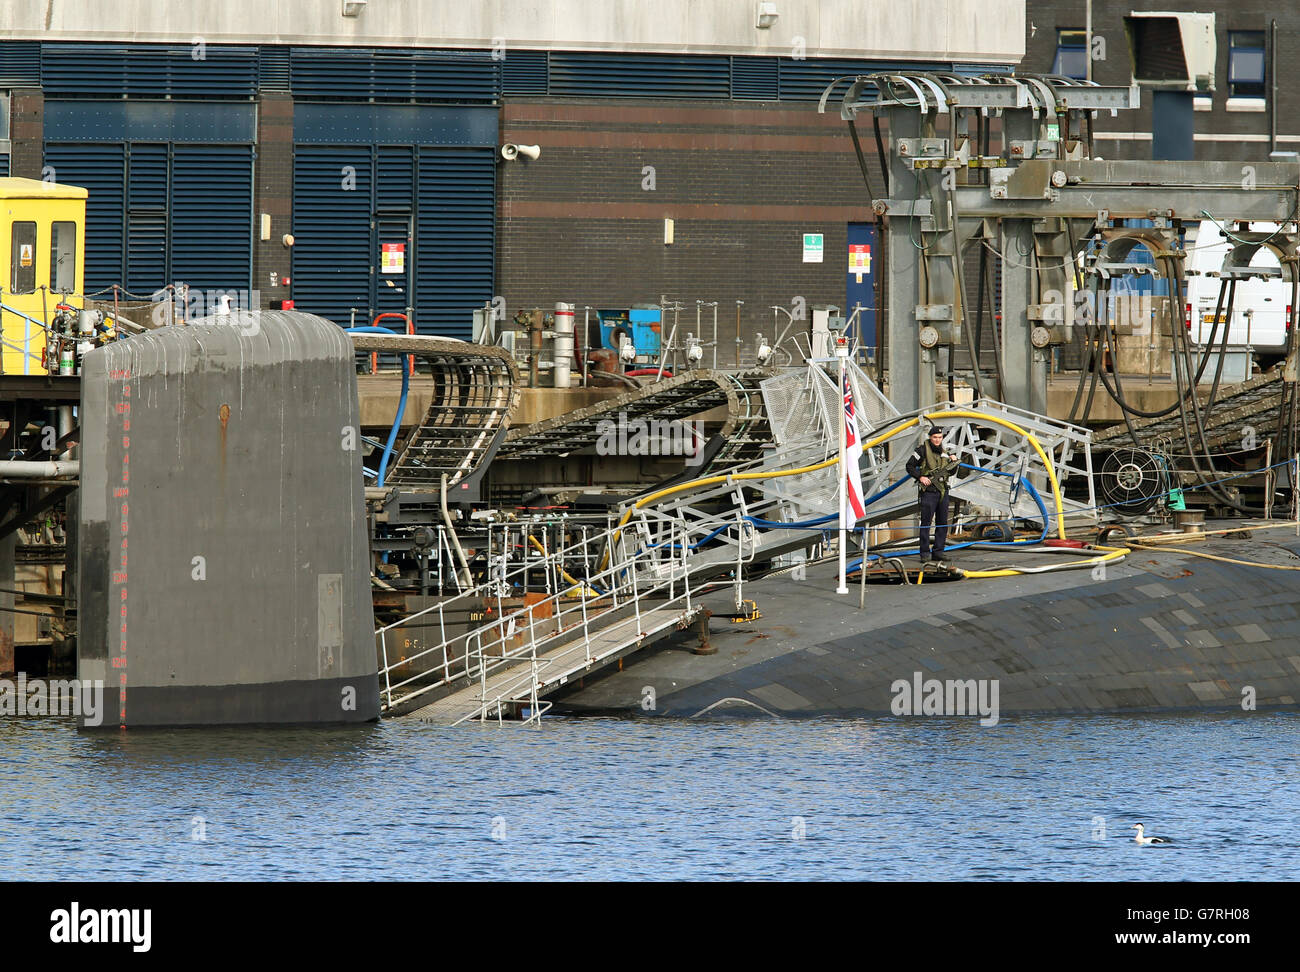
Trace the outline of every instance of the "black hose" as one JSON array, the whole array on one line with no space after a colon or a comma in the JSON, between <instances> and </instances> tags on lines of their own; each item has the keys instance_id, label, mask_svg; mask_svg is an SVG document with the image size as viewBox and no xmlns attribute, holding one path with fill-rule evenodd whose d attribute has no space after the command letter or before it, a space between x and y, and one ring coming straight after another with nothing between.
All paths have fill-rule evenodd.
<instances>
[{"instance_id":1,"label":"black hose","mask_svg":"<svg viewBox=\"0 0 1300 972\"><path fill-rule=\"evenodd\" d=\"M1195 387L1200 378L1200 373L1191 378L1192 358L1190 336L1182 328L1173 328L1182 340L1181 352L1192 392L1190 397L1191 409L1204 459L1209 470L1208 475L1201 467L1196 447L1192 443L1186 409L1179 409L1179 417L1190 459L1197 476L1210 494L1222 504L1249 515L1259 515L1265 513L1264 509L1247 505L1231 499L1218 483L1220 476L1214 465L1199 401L1195 393ZM1176 306L1182 307L1182 280L1175 258L1166 257L1167 272L1174 286ZM1215 389L1221 375L1223 359L1225 355L1230 326L1225 326L1225 334L1215 381ZM1183 369L1176 365L1174 370L1175 381L1181 394ZM1208 346L1203 363L1207 361L1213 346ZM1235 278L1229 289L1235 291ZM1178 356L1179 350L1176 345L1174 353Z\"/></svg>"},{"instance_id":2,"label":"black hose","mask_svg":"<svg viewBox=\"0 0 1300 972\"><path fill-rule=\"evenodd\" d=\"M869 199L874 200L875 196L871 185L867 166L854 120L850 119L848 123L848 128L852 138L853 145L857 159L864 181Z\"/></svg>"},{"instance_id":3,"label":"black hose","mask_svg":"<svg viewBox=\"0 0 1300 972\"><path fill-rule=\"evenodd\" d=\"M884 191L887 199L891 192L889 171L883 146L883 140L877 112L872 112L873 129L876 143L878 159L884 183Z\"/></svg>"},{"instance_id":4,"label":"black hose","mask_svg":"<svg viewBox=\"0 0 1300 972\"><path fill-rule=\"evenodd\" d=\"M1067 420L1070 424L1074 424L1076 412L1081 399L1084 386L1089 370L1084 367L1082 340L1079 331L1075 331L1072 323L1072 308L1063 308L1063 313L1069 313L1071 317L1071 330L1080 346L1080 372L1079 381ZM1064 220L1070 246L1071 260L1076 292L1082 289L1080 276L1077 264L1077 253L1075 249L1075 243L1069 219ZM1092 398L1090 394L1086 416L1090 410ZM1096 382L1094 376L1093 387L1094 392Z\"/></svg>"},{"instance_id":5,"label":"black hose","mask_svg":"<svg viewBox=\"0 0 1300 972\"><path fill-rule=\"evenodd\" d=\"M1096 370L1087 366L1090 362L1085 345L1085 340L1082 327L1077 326L1072 328L1077 346L1080 354L1080 379L1067 418L1068 424L1075 424L1078 407L1082 398L1085 384L1090 373L1093 375L1092 390L1095 393L1096 381ZM1091 408L1092 395L1090 393L1082 420L1086 420Z\"/></svg>"},{"instance_id":6,"label":"black hose","mask_svg":"<svg viewBox=\"0 0 1300 972\"><path fill-rule=\"evenodd\" d=\"M1165 417L1184 407L1186 395L1194 394L1195 385L1199 382L1209 358L1208 350L1197 369L1194 381L1190 383L1188 391L1178 396L1173 404L1166 408L1153 411L1139 409L1129 404L1124 395L1119 371L1117 366L1114 375L1115 386L1112 388L1103 371L1102 380L1109 395L1124 412L1135 417L1152 419ZM1225 288L1221 285L1219 298L1216 304L1214 328L1211 333L1211 341L1216 336ZM1098 314L1099 326L1105 328L1109 340L1111 329L1108 312L1107 319L1103 325ZM1180 326L1173 320L1171 315L1171 339L1176 346L1178 341L1172 334ZM1235 293L1235 282L1228 288L1230 293L1229 312L1231 312L1231 298ZM1114 363L1118 365L1117 351L1113 351Z\"/></svg>"},{"instance_id":7,"label":"black hose","mask_svg":"<svg viewBox=\"0 0 1300 972\"><path fill-rule=\"evenodd\" d=\"M985 310L985 269L987 261L987 249L983 243L982 235L980 241L977 292L977 302L976 323L973 337L974 351L974 360L978 361L982 350L982 338Z\"/></svg>"},{"instance_id":8,"label":"black hose","mask_svg":"<svg viewBox=\"0 0 1300 972\"><path fill-rule=\"evenodd\" d=\"M1118 367L1115 373L1116 387L1113 391L1106 378L1104 357L1106 352L1110 352L1112 364L1118 366L1118 348L1107 313L1107 320L1103 323L1097 315L1096 325L1098 329L1098 358L1102 359L1093 363L1107 391L1121 408L1121 412L1130 438L1138 449L1145 449L1132 423L1132 417L1119 389ZM1105 351L1100 350L1101 341L1104 336L1106 346ZM1106 288L1109 290L1109 280Z\"/></svg>"},{"instance_id":9,"label":"black hose","mask_svg":"<svg viewBox=\"0 0 1300 972\"><path fill-rule=\"evenodd\" d=\"M998 401L1005 401L1005 389L1006 385L1002 360L1001 347L1001 342L994 300L994 290L992 272L992 261L987 261L984 269L986 280L985 294L988 303L998 390Z\"/></svg>"},{"instance_id":10,"label":"black hose","mask_svg":"<svg viewBox=\"0 0 1300 972\"><path fill-rule=\"evenodd\" d=\"M959 230L959 214L956 203L956 190L954 185L950 198L951 230L953 239L955 288L959 296L960 322L971 363L971 367L977 397L984 398L983 379L969 322L967 307L967 293L965 289L964 257L965 253L961 241ZM949 367L950 401L952 401L952 381L951 377L953 370L952 350L950 349Z\"/></svg>"}]
</instances>

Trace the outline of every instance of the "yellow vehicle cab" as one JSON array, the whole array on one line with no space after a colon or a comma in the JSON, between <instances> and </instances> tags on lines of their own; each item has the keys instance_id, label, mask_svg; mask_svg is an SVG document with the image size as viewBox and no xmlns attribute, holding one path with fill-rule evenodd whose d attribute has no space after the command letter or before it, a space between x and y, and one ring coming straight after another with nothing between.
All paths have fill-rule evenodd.
<instances>
[{"instance_id":1,"label":"yellow vehicle cab","mask_svg":"<svg viewBox=\"0 0 1300 972\"><path fill-rule=\"evenodd\" d=\"M0 357L0 369L6 374L46 374L47 370L43 355L46 334L38 322L50 322L60 302L82 309L86 201L89 192L84 188L22 178L0 178L0 267L6 268L0 287L0 324L3 334L3 351Z\"/></svg>"}]
</instances>

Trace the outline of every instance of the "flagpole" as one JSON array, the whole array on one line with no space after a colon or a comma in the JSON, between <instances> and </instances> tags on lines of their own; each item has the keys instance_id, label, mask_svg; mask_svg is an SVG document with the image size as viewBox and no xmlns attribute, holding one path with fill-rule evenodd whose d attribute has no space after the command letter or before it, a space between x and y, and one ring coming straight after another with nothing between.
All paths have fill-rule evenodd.
<instances>
[{"instance_id":1,"label":"flagpole","mask_svg":"<svg viewBox=\"0 0 1300 972\"><path fill-rule=\"evenodd\" d=\"M846 408L844 397L846 362L848 351L846 339L840 335L836 345L836 354L838 362L839 414L838 428L839 518L838 588L836 594L848 594L846 579L847 515Z\"/></svg>"}]
</instances>

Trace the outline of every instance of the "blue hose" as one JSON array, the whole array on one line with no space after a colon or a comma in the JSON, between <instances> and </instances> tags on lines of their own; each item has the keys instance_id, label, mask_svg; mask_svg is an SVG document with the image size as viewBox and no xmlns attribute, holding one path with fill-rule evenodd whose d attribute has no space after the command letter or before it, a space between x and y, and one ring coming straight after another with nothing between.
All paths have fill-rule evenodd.
<instances>
[{"instance_id":1,"label":"blue hose","mask_svg":"<svg viewBox=\"0 0 1300 972\"><path fill-rule=\"evenodd\" d=\"M396 413L379 466L377 486L384 487L387 469L404 414L409 390L409 369L403 364L401 368L402 378L402 389ZM376 326L363 326L344 329L347 333L376 334L398 335L390 329Z\"/></svg>"},{"instance_id":2,"label":"blue hose","mask_svg":"<svg viewBox=\"0 0 1300 972\"><path fill-rule=\"evenodd\" d=\"M771 521L747 515L744 519L758 527L773 529L797 529L814 527L838 519L839 513L834 513L804 521L789 522L781 521ZM887 495L905 483L911 481L911 476L905 476L889 486L867 498L863 502L864 508Z\"/></svg>"}]
</instances>

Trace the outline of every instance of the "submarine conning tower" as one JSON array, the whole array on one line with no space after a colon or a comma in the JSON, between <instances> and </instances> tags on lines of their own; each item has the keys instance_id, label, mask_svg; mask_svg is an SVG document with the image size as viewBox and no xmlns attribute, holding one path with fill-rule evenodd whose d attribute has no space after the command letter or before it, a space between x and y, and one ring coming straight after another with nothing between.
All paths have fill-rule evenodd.
<instances>
[{"instance_id":1,"label":"submarine conning tower","mask_svg":"<svg viewBox=\"0 0 1300 972\"><path fill-rule=\"evenodd\" d=\"M358 401L352 342L342 328L320 317L291 311L237 311L179 326L168 326L88 352L84 358L79 528L79 678L105 682L103 727L360 722L378 718L378 693L368 566Z\"/></svg>"}]
</instances>

